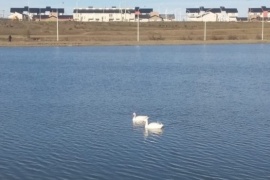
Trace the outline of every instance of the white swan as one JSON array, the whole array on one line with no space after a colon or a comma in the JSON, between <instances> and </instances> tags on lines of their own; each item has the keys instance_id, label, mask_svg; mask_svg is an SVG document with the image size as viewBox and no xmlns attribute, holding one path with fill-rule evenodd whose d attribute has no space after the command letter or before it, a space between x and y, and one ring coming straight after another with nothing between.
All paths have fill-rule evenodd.
<instances>
[{"instance_id":1,"label":"white swan","mask_svg":"<svg viewBox=\"0 0 270 180\"><path fill-rule=\"evenodd\" d=\"M159 129L163 128L164 125L162 123L158 122L153 122L149 124L148 123L148 118L145 123L145 129Z\"/></svg>"},{"instance_id":2,"label":"white swan","mask_svg":"<svg viewBox=\"0 0 270 180\"><path fill-rule=\"evenodd\" d=\"M146 119L147 121L149 117L147 116L136 116L136 114L134 111L133 116L133 120L132 118L134 124L135 123L141 123L146 121Z\"/></svg>"}]
</instances>

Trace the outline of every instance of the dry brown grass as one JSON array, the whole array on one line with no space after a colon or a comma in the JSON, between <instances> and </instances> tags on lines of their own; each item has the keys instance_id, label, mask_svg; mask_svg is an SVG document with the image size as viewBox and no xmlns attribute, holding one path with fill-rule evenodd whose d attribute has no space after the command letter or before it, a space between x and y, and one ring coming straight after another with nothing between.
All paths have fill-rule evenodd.
<instances>
[{"instance_id":1,"label":"dry brown grass","mask_svg":"<svg viewBox=\"0 0 270 180\"><path fill-rule=\"evenodd\" d=\"M104 43L111 44L120 42L125 44L131 44L136 43L137 37L137 23L125 22L111 22L107 23L95 22L77 22L70 21L66 22L59 22L59 38L60 42L69 43L80 42L94 44ZM140 23L140 39L141 43L167 44L182 43L197 43L204 40L204 22L149 22L147 23ZM25 42L35 44L44 44L51 43L56 41L56 22L37 22L0 20L0 41L3 46L7 40L8 35L12 35L13 39L13 43L22 44ZM207 41L215 41L219 42L224 41L257 41L261 39L262 26L261 22L209 22L207 25ZM264 40L270 40L270 23L265 22L264 27Z\"/></svg>"}]
</instances>

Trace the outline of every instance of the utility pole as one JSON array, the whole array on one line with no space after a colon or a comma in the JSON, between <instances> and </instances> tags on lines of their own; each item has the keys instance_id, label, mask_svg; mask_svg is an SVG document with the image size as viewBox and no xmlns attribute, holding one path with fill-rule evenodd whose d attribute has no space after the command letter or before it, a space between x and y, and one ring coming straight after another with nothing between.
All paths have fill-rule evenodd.
<instances>
[{"instance_id":1,"label":"utility pole","mask_svg":"<svg viewBox=\"0 0 270 180\"><path fill-rule=\"evenodd\" d=\"M262 32L261 39L263 42L264 38L264 18L262 18Z\"/></svg>"},{"instance_id":2,"label":"utility pole","mask_svg":"<svg viewBox=\"0 0 270 180\"><path fill-rule=\"evenodd\" d=\"M204 21L204 41L206 41L206 21Z\"/></svg>"},{"instance_id":3,"label":"utility pole","mask_svg":"<svg viewBox=\"0 0 270 180\"><path fill-rule=\"evenodd\" d=\"M29 0L28 1L28 21L30 21L30 15L29 8L30 10L29 5Z\"/></svg>"},{"instance_id":4,"label":"utility pole","mask_svg":"<svg viewBox=\"0 0 270 180\"><path fill-rule=\"evenodd\" d=\"M57 9L57 41L59 41L59 36L58 23L58 7Z\"/></svg>"},{"instance_id":5,"label":"utility pole","mask_svg":"<svg viewBox=\"0 0 270 180\"><path fill-rule=\"evenodd\" d=\"M139 24L140 18L139 17L140 13L138 8L137 17L138 15L137 28L137 41L139 42L140 41L139 32Z\"/></svg>"},{"instance_id":6,"label":"utility pole","mask_svg":"<svg viewBox=\"0 0 270 180\"><path fill-rule=\"evenodd\" d=\"M77 21L79 21L78 8L78 0L76 2L76 6L77 8L76 10L77 12L76 11Z\"/></svg>"}]
</instances>

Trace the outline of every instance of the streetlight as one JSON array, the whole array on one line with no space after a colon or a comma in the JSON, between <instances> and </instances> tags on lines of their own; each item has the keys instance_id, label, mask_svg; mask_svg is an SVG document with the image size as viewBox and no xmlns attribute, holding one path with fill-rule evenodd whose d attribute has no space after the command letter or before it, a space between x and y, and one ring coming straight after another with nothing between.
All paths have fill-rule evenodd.
<instances>
[{"instance_id":1,"label":"streetlight","mask_svg":"<svg viewBox=\"0 0 270 180\"><path fill-rule=\"evenodd\" d=\"M248 12L248 20L250 23L251 19L251 13L252 11L249 7Z\"/></svg>"},{"instance_id":2,"label":"streetlight","mask_svg":"<svg viewBox=\"0 0 270 180\"><path fill-rule=\"evenodd\" d=\"M262 17L262 31L261 40L264 40L264 17Z\"/></svg>"},{"instance_id":3,"label":"streetlight","mask_svg":"<svg viewBox=\"0 0 270 180\"><path fill-rule=\"evenodd\" d=\"M30 17L29 6L29 0L28 1L28 21L30 21Z\"/></svg>"},{"instance_id":4,"label":"streetlight","mask_svg":"<svg viewBox=\"0 0 270 180\"><path fill-rule=\"evenodd\" d=\"M204 21L204 41L206 41L206 21Z\"/></svg>"},{"instance_id":5,"label":"streetlight","mask_svg":"<svg viewBox=\"0 0 270 180\"><path fill-rule=\"evenodd\" d=\"M205 15L206 17L206 14L213 8L209 9L206 11L205 12L202 19L204 22L204 41L206 41L207 29Z\"/></svg>"},{"instance_id":6,"label":"streetlight","mask_svg":"<svg viewBox=\"0 0 270 180\"><path fill-rule=\"evenodd\" d=\"M138 18L137 23L137 41L139 42L140 41L139 34L139 25L140 17L139 19L140 12L140 8L138 8L138 10L134 13L136 13L138 17L137 20Z\"/></svg>"},{"instance_id":7,"label":"streetlight","mask_svg":"<svg viewBox=\"0 0 270 180\"><path fill-rule=\"evenodd\" d=\"M166 7L165 12L165 18L167 22L168 20L167 13L168 9Z\"/></svg>"},{"instance_id":8,"label":"streetlight","mask_svg":"<svg viewBox=\"0 0 270 180\"><path fill-rule=\"evenodd\" d=\"M261 40L264 40L264 23L265 19L264 15L264 11L263 10L262 17L262 31ZM265 11L267 12L267 18L268 20L268 15L269 11Z\"/></svg>"},{"instance_id":9,"label":"streetlight","mask_svg":"<svg viewBox=\"0 0 270 180\"><path fill-rule=\"evenodd\" d=\"M57 13L56 11L57 19L57 41L59 41L59 33L58 20L58 7L57 9Z\"/></svg>"},{"instance_id":10,"label":"streetlight","mask_svg":"<svg viewBox=\"0 0 270 180\"><path fill-rule=\"evenodd\" d=\"M77 21L79 21L78 6L78 1L80 0L77 0L76 3L77 11L76 9L77 13L76 11Z\"/></svg>"},{"instance_id":11,"label":"streetlight","mask_svg":"<svg viewBox=\"0 0 270 180\"><path fill-rule=\"evenodd\" d=\"M59 19L59 8L56 8L57 22L57 41L59 41L59 21L58 23ZM62 7L64 3L65 2L62 2Z\"/></svg>"},{"instance_id":12,"label":"streetlight","mask_svg":"<svg viewBox=\"0 0 270 180\"><path fill-rule=\"evenodd\" d=\"M202 18L202 19L204 22L204 41L206 41L206 32L207 34L206 29L206 21L205 16L207 11L206 11Z\"/></svg>"},{"instance_id":13,"label":"streetlight","mask_svg":"<svg viewBox=\"0 0 270 180\"><path fill-rule=\"evenodd\" d=\"M179 15L178 20L179 21L181 21L181 8L176 8L175 10L174 8L175 15L175 19L177 22L177 10L180 10L178 14Z\"/></svg>"}]
</instances>

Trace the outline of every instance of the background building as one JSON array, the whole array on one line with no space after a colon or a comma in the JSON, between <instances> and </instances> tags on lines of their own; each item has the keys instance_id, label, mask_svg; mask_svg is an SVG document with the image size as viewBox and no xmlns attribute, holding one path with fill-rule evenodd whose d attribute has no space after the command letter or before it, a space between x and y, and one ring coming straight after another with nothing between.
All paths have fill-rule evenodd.
<instances>
[{"instance_id":1,"label":"background building","mask_svg":"<svg viewBox=\"0 0 270 180\"><path fill-rule=\"evenodd\" d=\"M248 11L248 20L251 21L261 21L263 19L268 21L270 18L270 12L269 14L270 8L265 7L267 6L263 6L260 8L249 8Z\"/></svg>"},{"instance_id":2,"label":"background building","mask_svg":"<svg viewBox=\"0 0 270 180\"><path fill-rule=\"evenodd\" d=\"M92 7L84 8L75 8L73 11L73 18L75 21L92 22L112 22L110 21L134 22L138 20L138 18L139 18L141 22L160 21L171 21L175 20L175 18L174 14L162 15L161 16L158 12L154 12L152 8L142 8L138 7L132 8L118 8L114 6L110 8L96 8Z\"/></svg>"},{"instance_id":3,"label":"background building","mask_svg":"<svg viewBox=\"0 0 270 180\"><path fill-rule=\"evenodd\" d=\"M64 8L52 8L49 6L48 6L45 8L31 8L27 6L26 6L22 8L11 8L10 11L11 15L10 13L9 19L18 20L29 20L48 21L52 21L57 19L57 15L59 20L72 20L72 16L64 15Z\"/></svg>"},{"instance_id":4,"label":"background building","mask_svg":"<svg viewBox=\"0 0 270 180\"><path fill-rule=\"evenodd\" d=\"M75 21L94 22L101 22L120 21L126 21L130 22L135 21L135 10L130 8L118 8L114 7L110 8L97 8L89 7L87 8L77 8L73 10L73 18Z\"/></svg>"},{"instance_id":5,"label":"background building","mask_svg":"<svg viewBox=\"0 0 270 180\"><path fill-rule=\"evenodd\" d=\"M222 6L223 7L217 8L206 8L202 7L198 8L187 8L186 11L187 18L185 19L188 21L210 21L214 22L221 21L226 22L233 21L237 21L238 14L238 10L235 8L226 8Z\"/></svg>"},{"instance_id":6,"label":"background building","mask_svg":"<svg viewBox=\"0 0 270 180\"><path fill-rule=\"evenodd\" d=\"M57 19L60 21L68 21L75 20L73 21L92 22L112 22L110 21L118 22L116 21L123 22L137 22L139 17L140 22L161 21L175 21L175 14L160 14L157 12L153 11L153 8L142 8L138 7L132 8L118 8L114 6L110 8L95 8L91 6L87 8L77 8L73 9L73 15L64 15L64 8L51 8L49 5L45 8L31 8L27 6L21 8L10 8L10 14L9 19L16 20L22 20L45 21L56 21Z\"/></svg>"}]
</instances>

